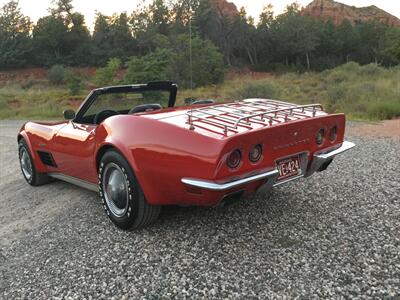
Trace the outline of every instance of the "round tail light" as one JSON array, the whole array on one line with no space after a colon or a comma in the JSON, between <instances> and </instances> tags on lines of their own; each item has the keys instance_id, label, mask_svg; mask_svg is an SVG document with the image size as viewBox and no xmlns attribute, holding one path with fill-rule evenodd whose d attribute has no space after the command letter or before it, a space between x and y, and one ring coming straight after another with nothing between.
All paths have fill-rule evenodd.
<instances>
[{"instance_id":1,"label":"round tail light","mask_svg":"<svg viewBox=\"0 0 400 300\"><path fill-rule=\"evenodd\" d=\"M316 137L316 142L319 146L320 145L324 142L325 132L325 128L324 130L323 128L319 130Z\"/></svg>"},{"instance_id":2,"label":"round tail light","mask_svg":"<svg viewBox=\"0 0 400 300\"><path fill-rule=\"evenodd\" d=\"M236 169L240 165L242 157L241 152L240 150L234 150L228 157L227 162L227 166L231 169Z\"/></svg>"},{"instance_id":3,"label":"round tail light","mask_svg":"<svg viewBox=\"0 0 400 300\"><path fill-rule=\"evenodd\" d=\"M335 127L332 127L330 131L329 136L330 141L332 141L332 142L336 140L337 138L337 133L338 129L337 126L333 126Z\"/></svg>"},{"instance_id":4,"label":"round tail light","mask_svg":"<svg viewBox=\"0 0 400 300\"><path fill-rule=\"evenodd\" d=\"M258 162L261 159L262 155L262 147L259 143L258 145L254 146L251 150L249 154L249 160L254 163Z\"/></svg>"}]
</instances>

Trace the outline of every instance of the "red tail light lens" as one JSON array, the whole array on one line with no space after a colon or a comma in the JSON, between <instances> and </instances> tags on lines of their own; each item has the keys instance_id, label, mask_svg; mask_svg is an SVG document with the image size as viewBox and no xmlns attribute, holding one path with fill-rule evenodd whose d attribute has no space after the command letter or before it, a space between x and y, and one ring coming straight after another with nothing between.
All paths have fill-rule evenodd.
<instances>
[{"instance_id":1,"label":"red tail light lens","mask_svg":"<svg viewBox=\"0 0 400 300\"><path fill-rule=\"evenodd\" d=\"M336 140L337 138L337 133L338 129L337 126L333 126L335 127L332 127L330 131L329 136L330 141L332 141L332 142Z\"/></svg>"},{"instance_id":2,"label":"red tail light lens","mask_svg":"<svg viewBox=\"0 0 400 300\"><path fill-rule=\"evenodd\" d=\"M262 152L263 150L261 145L259 144L255 146L251 149L251 150L249 154L249 160L254 163L258 162L261 158L262 156Z\"/></svg>"},{"instance_id":3,"label":"red tail light lens","mask_svg":"<svg viewBox=\"0 0 400 300\"><path fill-rule=\"evenodd\" d=\"M227 165L230 169L234 169L238 168L241 162L242 157L241 152L240 150L235 150L229 155L227 161Z\"/></svg>"},{"instance_id":4,"label":"red tail light lens","mask_svg":"<svg viewBox=\"0 0 400 300\"><path fill-rule=\"evenodd\" d=\"M323 128L319 130L316 137L316 142L319 146L320 145L324 142L325 134L325 128L324 130Z\"/></svg>"}]
</instances>

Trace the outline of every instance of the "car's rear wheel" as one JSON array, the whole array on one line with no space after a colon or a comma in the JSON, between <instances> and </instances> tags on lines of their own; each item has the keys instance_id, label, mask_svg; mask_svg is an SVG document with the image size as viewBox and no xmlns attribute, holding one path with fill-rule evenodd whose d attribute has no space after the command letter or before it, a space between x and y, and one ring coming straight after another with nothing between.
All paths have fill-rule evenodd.
<instances>
[{"instance_id":1,"label":"car's rear wheel","mask_svg":"<svg viewBox=\"0 0 400 300\"><path fill-rule=\"evenodd\" d=\"M41 173L37 171L28 146L25 140L21 139L19 142L19 160L22 173L25 179L30 185L35 186L39 186L45 184L49 182L49 178L46 173Z\"/></svg>"},{"instance_id":2,"label":"car's rear wheel","mask_svg":"<svg viewBox=\"0 0 400 300\"><path fill-rule=\"evenodd\" d=\"M114 224L123 229L136 229L144 227L152 223L158 218L161 208L160 206L153 206L148 203L138 182L129 164L122 155L115 151L108 151L101 159L99 170L99 183L100 195L102 199L105 211Z\"/></svg>"}]
</instances>

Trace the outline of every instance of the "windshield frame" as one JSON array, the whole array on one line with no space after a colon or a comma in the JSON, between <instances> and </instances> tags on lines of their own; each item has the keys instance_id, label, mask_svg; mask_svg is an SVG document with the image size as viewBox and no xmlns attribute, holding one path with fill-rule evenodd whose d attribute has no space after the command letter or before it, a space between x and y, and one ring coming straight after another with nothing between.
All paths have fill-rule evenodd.
<instances>
[{"instance_id":1,"label":"windshield frame","mask_svg":"<svg viewBox=\"0 0 400 300\"><path fill-rule=\"evenodd\" d=\"M94 90L90 93L82 104L78 111L75 118L74 118L73 122L83 124L83 118L86 113L95 102L100 95L109 94L132 93L136 93L152 91L166 91L170 93L169 98L168 107L171 108L175 106L178 88L177 84L170 82L153 82L147 84L131 85L117 86L102 88Z\"/></svg>"}]
</instances>

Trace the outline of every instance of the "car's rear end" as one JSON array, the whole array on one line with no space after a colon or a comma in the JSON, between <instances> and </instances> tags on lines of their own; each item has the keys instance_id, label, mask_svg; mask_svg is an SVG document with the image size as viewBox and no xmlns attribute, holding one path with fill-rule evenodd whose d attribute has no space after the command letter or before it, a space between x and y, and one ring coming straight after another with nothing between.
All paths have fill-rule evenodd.
<instances>
[{"instance_id":1,"label":"car's rear end","mask_svg":"<svg viewBox=\"0 0 400 300\"><path fill-rule=\"evenodd\" d=\"M303 106L271 100L253 99L234 103L197 108L187 112L187 129L203 135L209 135L220 139L223 145L221 153L217 160L214 173L207 178L198 178L194 176L183 176L181 182L185 187L188 193L202 195L204 203L224 203L244 194L255 192L262 186L268 189L298 179L312 175L315 171L324 171L329 165L335 156L353 147L354 144L344 141L345 125L345 118L344 114L330 115L325 113L320 104ZM196 174L192 169L191 174Z\"/></svg>"}]
</instances>

